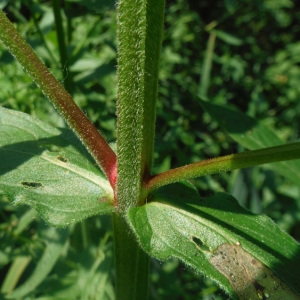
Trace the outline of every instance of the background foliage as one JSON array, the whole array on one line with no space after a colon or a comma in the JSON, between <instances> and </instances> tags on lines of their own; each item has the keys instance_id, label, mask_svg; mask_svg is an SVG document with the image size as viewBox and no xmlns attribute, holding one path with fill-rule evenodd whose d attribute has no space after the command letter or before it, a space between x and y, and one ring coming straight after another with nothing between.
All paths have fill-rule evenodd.
<instances>
[{"instance_id":1,"label":"background foliage","mask_svg":"<svg viewBox=\"0 0 300 300\"><path fill-rule=\"evenodd\" d=\"M299 80L300 45L298 38L300 31L300 4L290 0L239 1L233 0L201 1L167 0L164 40L161 60L157 124L155 168L157 172L203 159L243 151L242 147L233 142L211 117L202 111L198 98L199 93L203 92L203 83L207 85L207 94L213 103L235 107L258 119L271 128L285 141L294 141L299 138L300 90ZM116 16L114 0L88 1L75 0L62 2L63 23L69 63L61 66L51 0L1 1L1 6L16 25L19 31L59 80L66 83L64 69L72 81L69 92L73 94L75 100L111 143L115 141L116 59ZM68 297L74 299L113 299L112 241L109 217L93 217L84 222L66 229L64 246L53 269L39 286L29 294L29 299L56 299ZM267 166L202 178L195 181L201 196L210 195L217 191L225 191L233 194L243 206L256 213L267 214L294 237L300 241L300 189L275 173ZM25 207L12 207L4 196L0 196L0 244L0 283L2 295L21 283L32 273L51 237L54 233L36 215L32 210ZM25 73L5 49L0 47L0 105L28 113L57 126L64 127L64 122ZM226 297L214 285L186 270L185 266L174 260L163 263L153 260L150 299L222 299ZM211 74L205 73L205 68L211 54L212 60ZM214 47L207 51L207 43L215 35ZM204 74L210 75L205 83Z\"/></svg>"}]
</instances>

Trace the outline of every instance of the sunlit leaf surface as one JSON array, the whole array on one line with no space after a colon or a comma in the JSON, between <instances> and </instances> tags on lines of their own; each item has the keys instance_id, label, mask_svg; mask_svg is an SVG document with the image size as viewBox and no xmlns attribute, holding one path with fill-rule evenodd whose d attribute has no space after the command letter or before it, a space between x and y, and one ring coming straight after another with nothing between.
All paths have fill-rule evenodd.
<instances>
[{"instance_id":1,"label":"sunlit leaf surface","mask_svg":"<svg viewBox=\"0 0 300 300\"><path fill-rule=\"evenodd\" d=\"M228 194L220 193L208 198L201 198L194 188L181 184L173 184L157 191L148 204L138 208L131 208L128 215L131 225L145 251L159 259L164 260L171 257L178 258L191 267L198 273L204 274L217 282L232 296L241 293L244 286L232 287L231 282L216 264L213 259L221 245L229 245L229 249L234 245L239 246L241 250L247 253L260 262L256 266L265 265L256 272L269 268L271 276L278 277L279 283L283 277L288 285L299 292L300 271L298 267L300 263L299 246L296 241L277 227L273 221L265 216L255 215L239 206L236 200ZM228 258L222 263L227 264L234 258L229 251L223 254ZM239 265L231 264L232 275ZM250 276L248 286L252 285Z\"/></svg>"},{"instance_id":2,"label":"sunlit leaf surface","mask_svg":"<svg viewBox=\"0 0 300 300\"><path fill-rule=\"evenodd\" d=\"M109 213L113 211L112 201L113 197L113 192L108 182L94 163L85 149L70 130L54 128L26 114L0 108L0 192L6 194L16 204L26 204L35 208L48 223L57 226L63 226L80 221L92 215Z\"/></svg>"}]
</instances>

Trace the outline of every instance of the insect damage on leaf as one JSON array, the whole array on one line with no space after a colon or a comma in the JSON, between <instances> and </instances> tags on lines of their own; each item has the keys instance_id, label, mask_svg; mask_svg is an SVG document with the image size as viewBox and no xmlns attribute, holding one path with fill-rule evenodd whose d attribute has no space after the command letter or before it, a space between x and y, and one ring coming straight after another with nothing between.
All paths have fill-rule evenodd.
<instances>
[{"instance_id":1,"label":"insect damage on leaf","mask_svg":"<svg viewBox=\"0 0 300 300\"><path fill-rule=\"evenodd\" d=\"M221 245L215 250L210 258L210 261L213 266L228 279L233 288L236 292L240 299L260 299L264 300L271 299L288 299L295 300L300 298L292 290L267 267L243 249L239 243L233 245L225 243Z\"/></svg>"},{"instance_id":2,"label":"insect damage on leaf","mask_svg":"<svg viewBox=\"0 0 300 300\"><path fill-rule=\"evenodd\" d=\"M39 188L44 186L40 183L36 182L27 182L25 181L20 183L25 187L30 188Z\"/></svg>"},{"instance_id":3,"label":"insect damage on leaf","mask_svg":"<svg viewBox=\"0 0 300 300\"><path fill-rule=\"evenodd\" d=\"M55 158L61 162L66 163L68 162L68 159L62 156L58 156Z\"/></svg>"},{"instance_id":4,"label":"insect damage on leaf","mask_svg":"<svg viewBox=\"0 0 300 300\"><path fill-rule=\"evenodd\" d=\"M196 246L199 250L204 251L210 251L209 247L203 243L200 239L194 236L190 236L192 237L190 238L193 243L195 243Z\"/></svg>"}]
</instances>

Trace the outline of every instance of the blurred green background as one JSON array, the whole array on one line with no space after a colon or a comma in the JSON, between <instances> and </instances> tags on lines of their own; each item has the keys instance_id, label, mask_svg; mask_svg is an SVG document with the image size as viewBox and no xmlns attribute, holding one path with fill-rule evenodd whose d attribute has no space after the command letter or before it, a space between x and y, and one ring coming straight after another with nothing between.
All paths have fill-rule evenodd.
<instances>
[{"instance_id":1,"label":"blurred green background","mask_svg":"<svg viewBox=\"0 0 300 300\"><path fill-rule=\"evenodd\" d=\"M160 172L168 169L204 159L239 152L245 150L231 139L208 114L204 113L199 103L199 95L207 96L212 102L236 108L259 120L272 129L285 141L296 141L300 134L300 2L287 0L219 0L213 1L167 0L163 46L161 56L157 110L157 131L155 143L155 159L154 172ZM116 37L116 3L112 0L75 0L55 1L17 0L13 1L1 0L0 6L15 24L18 30L48 67L74 97L77 103L110 142L114 142L116 138L116 72L117 60ZM53 269L40 286L27 295L26 299L114 299L113 284L113 259L110 217L94 217L68 229L69 235L63 251ZM202 197L220 191L225 191L233 194L243 206L255 213L266 213L283 229L300 241L300 188L275 173L267 166L263 166L200 178L194 181ZM0 298L26 280L33 271L42 254L52 229L48 228L30 208L11 206L6 196L0 196ZM5 48L0 45L0 105L28 113L59 127L64 127L65 123L35 85ZM225 295L209 281L196 275L175 259L162 263L153 259L150 292L150 299L228 299ZM61 11L64 41L66 45L67 61L61 62L53 8L55 4L61 5Z\"/></svg>"}]
</instances>

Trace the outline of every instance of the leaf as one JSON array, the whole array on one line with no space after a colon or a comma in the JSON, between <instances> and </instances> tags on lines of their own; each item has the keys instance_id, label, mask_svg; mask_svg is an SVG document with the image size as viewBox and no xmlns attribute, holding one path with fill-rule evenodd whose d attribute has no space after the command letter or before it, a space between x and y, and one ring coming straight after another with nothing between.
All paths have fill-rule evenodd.
<instances>
[{"instance_id":1,"label":"leaf","mask_svg":"<svg viewBox=\"0 0 300 300\"><path fill-rule=\"evenodd\" d=\"M275 132L270 129L262 123L247 115L239 111L219 105L213 104L207 101L200 101L201 105L220 125L234 140L249 150L254 150L262 148L276 146L284 144L284 142L277 136ZM300 178L300 160L298 160L278 162L270 165L274 170L287 178L299 186Z\"/></svg>"},{"instance_id":2,"label":"leaf","mask_svg":"<svg viewBox=\"0 0 300 300\"><path fill-rule=\"evenodd\" d=\"M300 265L299 246L290 236L280 230L269 217L255 215L239 206L236 200L228 194L220 193L208 198L201 198L195 189L181 183L167 186L156 191L147 204L141 207L131 208L128 213L128 218L132 228L144 250L151 255L162 260L172 257L178 258L191 267L197 272L209 277L218 283L230 296L235 297L240 291L234 291L229 280L213 266L217 264L212 261L220 247L238 245L244 251L273 271L281 284L282 280L299 293L300 270L298 266ZM228 251L229 259L233 259ZM250 278L248 284L252 284Z\"/></svg>"},{"instance_id":3,"label":"leaf","mask_svg":"<svg viewBox=\"0 0 300 300\"><path fill-rule=\"evenodd\" d=\"M48 227L45 231L45 236L46 244L45 249L42 256L38 262L36 267L33 272L27 280L19 287L6 297L9 299L17 299L22 297L35 290L38 285L43 281L50 272L57 261L65 245L69 235L69 229L61 229L59 230L54 228Z\"/></svg>"},{"instance_id":4,"label":"leaf","mask_svg":"<svg viewBox=\"0 0 300 300\"><path fill-rule=\"evenodd\" d=\"M0 108L0 192L5 193L16 205L23 204L29 205L35 208L46 222L54 226L63 226L80 221L92 215L110 213L115 209L112 204L113 192L108 182L91 160L88 153L71 131L64 129L56 129L41 121L26 114L9 110L4 108Z\"/></svg>"},{"instance_id":5,"label":"leaf","mask_svg":"<svg viewBox=\"0 0 300 300\"><path fill-rule=\"evenodd\" d=\"M81 262L80 262L83 267L78 271L78 280L77 285L80 289L81 293L81 299L105 299L109 288L112 288L109 278L110 271L113 266L113 257L112 252L106 253L100 248L93 247L89 247L84 251L82 251L81 257Z\"/></svg>"},{"instance_id":6,"label":"leaf","mask_svg":"<svg viewBox=\"0 0 300 300\"><path fill-rule=\"evenodd\" d=\"M17 256L11 265L6 275L1 288L1 292L4 294L9 293L11 293L30 261L31 261L31 257L29 256Z\"/></svg>"},{"instance_id":7,"label":"leaf","mask_svg":"<svg viewBox=\"0 0 300 300\"><path fill-rule=\"evenodd\" d=\"M223 31L217 30L212 30L212 32L214 32L218 38L222 40L226 43L230 45L237 46L239 46L243 44L243 40L240 39L234 36Z\"/></svg>"},{"instance_id":8,"label":"leaf","mask_svg":"<svg viewBox=\"0 0 300 300\"><path fill-rule=\"evenodd\" d=\"M234 245L226 244L221 244L214 252L209 261L227 278L238 295L240 299L266 299L270 297L273 299L292 299L296 300L300 298L293 293L291 289L278 278L274 275L272 271L248 253L238 244Z\"/></svg>"}]
</instances>

